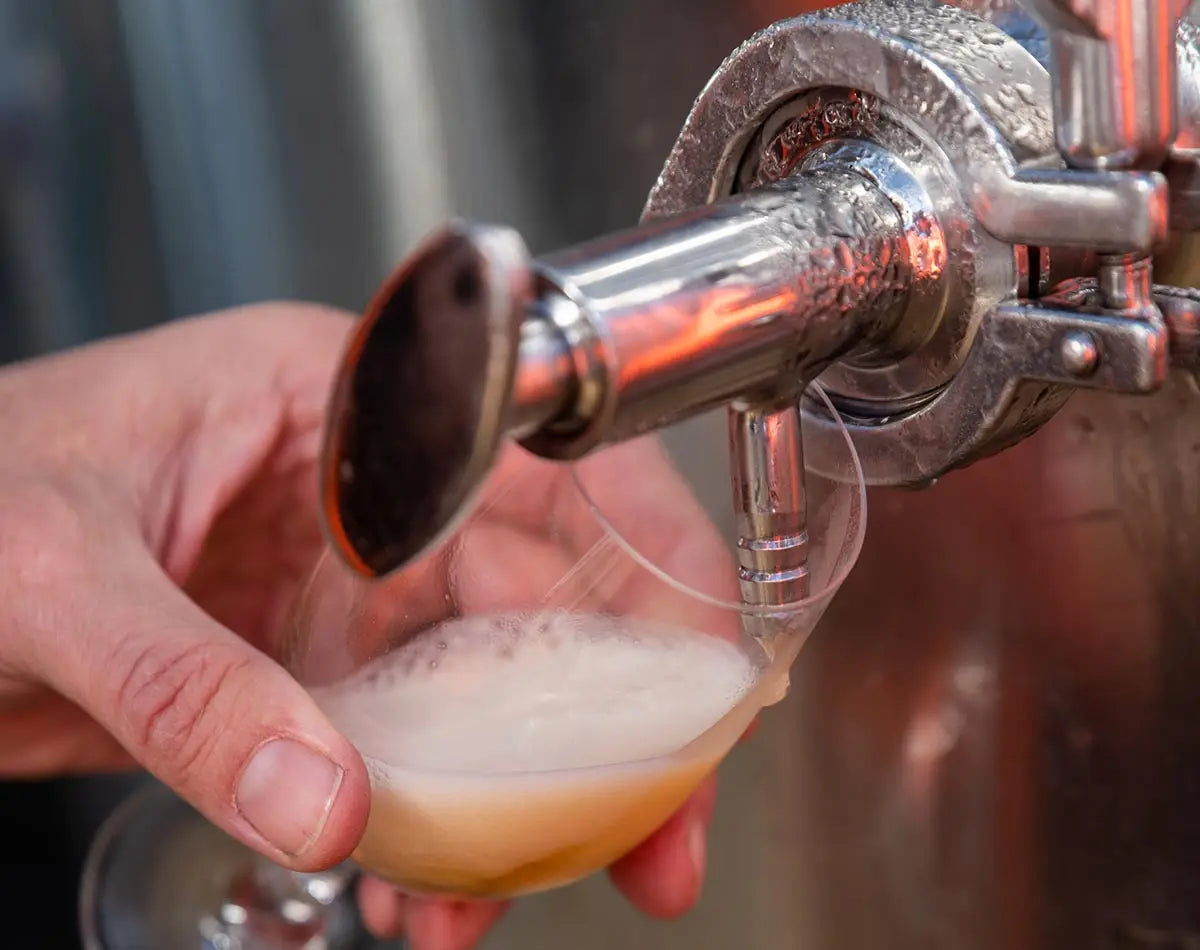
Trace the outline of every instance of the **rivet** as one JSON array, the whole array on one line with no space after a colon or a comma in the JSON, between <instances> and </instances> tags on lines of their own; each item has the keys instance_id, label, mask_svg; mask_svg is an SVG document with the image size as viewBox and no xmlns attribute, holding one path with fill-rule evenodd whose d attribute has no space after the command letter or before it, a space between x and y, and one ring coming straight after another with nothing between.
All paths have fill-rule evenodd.
<instances>
[{"instance_id":1,"label":"rivet","mask_svg":"<svg viewBox=\"0 0 1200 950\"><path fill-rule=\"evenodd\" d=\"M1067 373L1078 378L1085 378L1095 372L1100 360L1099 348L1093 336L1089 333L1082 331L1074 331L1066 334L1060 343L1060 352L1063 366Z\"/></svg>"}]
</instances>

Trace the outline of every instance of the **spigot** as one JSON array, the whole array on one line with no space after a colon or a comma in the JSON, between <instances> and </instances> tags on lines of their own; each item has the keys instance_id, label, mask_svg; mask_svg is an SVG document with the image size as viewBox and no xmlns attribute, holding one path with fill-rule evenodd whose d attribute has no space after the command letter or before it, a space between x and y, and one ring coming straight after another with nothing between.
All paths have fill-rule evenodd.
<instances>
[{"instance_id":1,"label":"spigot","mask_svg":"<svg viewBox=\"0 0 1200 950\"><path fill-rule=\"evenodd\" d=\"M1200 88L1194 33L1178 32L1179 83L1153 90L1154 120L1121 139L1091 110L1085 123L1063 92L1063 69L1049 73L1018 40L977 16L936 2L868 0L774 25L739 48L719 69L696 103L654 189L639 228L533 262L517 234L505 228L455 224L421 247L376 296L348 352L332 407L324 465L326 519L341 554L365 574L384 574L412 559L452 526L507 439L549 458L566 459L728 405L743 596L751 603L782 604L804 593L805 461L820 471L840 434L824 410L799 399L808 384L818 379L851 429L869 484L917 485L1015 443L1049 419L1079 386L1145 394L1162 386L1169 359L1195 360L1200 301L1186 289L1154 287L1151 264L1178 215L1162 164L1183 154L1169 143L1174 114L1162 97L1191 103Z\"/></svg>"},{"instance_id":2,"label":"spigot","mask_svg":"<svg viewBox=\"0 0 1200 950\"><path fill-rule=\"evenodd\" d=\"M830 153L781 181L534 262L516 233L501 227L453 225L421 247L378 295L360 326L335 398L326 487L327 512L340 546L362 571L384 574L416 555L461 510L504 441L513 438L544 458L571 459L609 443L636 437L722 405L730 405L736 494L748 532L740 549L747 596L769 602L793 600L804 591L805 518L798 397L809 382L837 358L893 359L927 335L912 329L913 321L937 318L936 308L913 313L912 302L937 301L944 258L939 227L917 182L883 150Z\"/></svg>"}]
</instances>

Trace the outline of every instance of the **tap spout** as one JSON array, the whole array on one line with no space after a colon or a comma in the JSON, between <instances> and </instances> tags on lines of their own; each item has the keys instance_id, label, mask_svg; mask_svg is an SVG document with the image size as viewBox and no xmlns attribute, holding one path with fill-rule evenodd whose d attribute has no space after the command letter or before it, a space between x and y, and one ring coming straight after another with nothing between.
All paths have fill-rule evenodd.
<instances>
[{"instance_id":1,"label":"tap spout","mask_svg":"<svg viewBox=\"0 0 1200 950\"><path fill-rule=\"evenodd\" d=\"M831 160L769 185L537 261L531 260L519 237L508 229L459 224L426 242L383 288L360 325L340 372L323 463L328 532L345 560L367 575L386 574L414 557L449 530L489 467L502 440L515 440L546 458L573 459L603 445L629 439L726 404L786 406L832 361L888 359L912 338L909 288L926 277L927 244L941 232L902 210L870 175ZM755 478L783 476L782 456L747 483L756 499ZM765 428L749 424L741 447L746 459L760 457L747 441ZM803 478L802 466L785 475L795 488ZM750 505L748 527L760 528L757 509Z\"/></svg>"},{"instance_id":2,"label":"tap spout","mask_svg":"<svg viewBox=\"0 0 1200 950\"><path fill-rule=\"evenodd\" d=\"M852 354L864 359L887 344L902 318L914 271L912 238L893 202L867 178L845 168L823 167L803 172L777 184L546 258L538 267L545 292L573 303L561 325L580 354L573 387L578 399L539 431L526 435L523 443L540 455L575 458L602 444L629 439L739 399L798 392L833 361Z\"/></svg>"}]
</instances>

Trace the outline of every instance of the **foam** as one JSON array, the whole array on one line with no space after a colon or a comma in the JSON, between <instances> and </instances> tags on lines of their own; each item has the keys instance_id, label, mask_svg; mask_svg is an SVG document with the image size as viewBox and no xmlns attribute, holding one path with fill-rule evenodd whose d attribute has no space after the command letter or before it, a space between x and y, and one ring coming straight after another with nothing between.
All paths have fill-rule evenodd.
<instances>
[{"instance_id":1,"label":"foam","mask_svg":"<svg viewBox=\"0 0 1200 950\"><path fill-rule=\"evenodd\" d=\"M614 618L556 613L535 615L460 618L426 631L399 650L373 661L350 678L313 694L334 725L357 746L368 762L403 771L496 774L586 768L664 756L679 750L717 724L752 688L757 670L733 643L687 630Z\"/></svg>"}]
</instances>

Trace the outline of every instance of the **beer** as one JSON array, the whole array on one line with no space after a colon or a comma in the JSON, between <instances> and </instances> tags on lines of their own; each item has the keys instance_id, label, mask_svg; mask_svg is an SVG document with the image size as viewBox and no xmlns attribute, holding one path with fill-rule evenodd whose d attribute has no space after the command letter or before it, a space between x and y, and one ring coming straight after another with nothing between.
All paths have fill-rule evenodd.
<instances>
[{"instance_id":1,"label":"beer","mask_svg":"<svg viewBox=\"0 0 1200 950\"><path fill-rule=\"evenodd\" d=\"M412 892L505 897L566 884L605 866L633 848L672 815L737 740L761 704L752 701L759 669L736 644L710 635L618 618L557 613L453 620L428 631L337 684L313 693L331 721L361 750L372 778L373 800L366 833L354 857L362 866Z\"/></svg>"}]
</instances>

